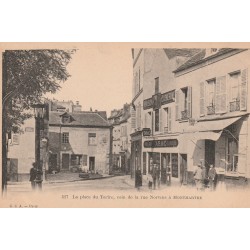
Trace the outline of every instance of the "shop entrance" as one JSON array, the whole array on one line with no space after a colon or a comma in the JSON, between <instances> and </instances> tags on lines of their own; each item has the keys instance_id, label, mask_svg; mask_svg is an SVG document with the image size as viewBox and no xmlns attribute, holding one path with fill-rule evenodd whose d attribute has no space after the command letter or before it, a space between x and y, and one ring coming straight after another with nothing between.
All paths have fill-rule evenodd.
<instances>
[{"instance_id":1,"label":"shop entrance","mask_svg":"<svg viewBox=\"0 0 250 250\"><path fill-rule=\"evenodd\" d=\"M205 163L204 163L207 170L208 172L209 167L212 163L213 166L215 163L215 141L209 140L205 140Z\"/></svg>"},{"instance_id":2,"label":"shop entrance","mask_svg":"<svg viewBox=\"0 0 250 250\"><path fill-rule=\"evenodd\" d=\"M62 154L62 169L64 170L68 170L69 168L69 154Z\"/></svg>"},{"instance_id":3,"label":"shop entrance","mask_svg":"<svg viewBox=\"0 0 250 250\"><path fill-rule=\"evenodd\" d=\"M94 171L95 169L95 157L89 157L89 169L90 171Z\"/></svg>"}]
</instances>

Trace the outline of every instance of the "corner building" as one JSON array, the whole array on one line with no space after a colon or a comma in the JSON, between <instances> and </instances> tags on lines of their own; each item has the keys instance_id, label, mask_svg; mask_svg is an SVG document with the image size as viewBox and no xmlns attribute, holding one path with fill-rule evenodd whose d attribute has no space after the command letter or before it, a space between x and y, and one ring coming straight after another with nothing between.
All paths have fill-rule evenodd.
<instances>
[{"instance_id":1,"label":"corner building","mask_svg":"<svg viewBox=\"0 0 250 250\"><path fill-rule=\"evenodd\" d=\"M135 108L134 115L134 124L131 136L132 145L131 152L132 156L131 166L135 170L139 167L144 175L151 171L150 162L160 165L162 182L166 183L166 168L170 173L172 182L187 184L192 182L194 168L201 162L205 165L208 171L209 165L214 164L218 174L224 175L228 183L243 183L250 178L250 160L248 156L250 152L248 133L249 127L249 100L247 91L248 87L248 73L250 53L248 49L215 49L141 49L134 59L134 68L133 99L132 103Z\"/></svg>"}]
</instances>

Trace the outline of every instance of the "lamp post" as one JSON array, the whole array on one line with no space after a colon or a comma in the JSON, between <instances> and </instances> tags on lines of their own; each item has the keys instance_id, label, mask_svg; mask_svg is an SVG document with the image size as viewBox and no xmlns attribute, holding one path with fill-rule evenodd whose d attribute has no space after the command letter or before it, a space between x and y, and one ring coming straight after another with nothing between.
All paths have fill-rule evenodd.
<instances>
[{"instance_id":1,"label":"lamp post","mask_svg":"<svg viewBox=\"0 0 250 250\"><path fill-rule=\"evenodd\" d=\"M38 188L42 189L42 185L43 177L42 179L43 173L43 167L41 164L41 138L42 136L43 138L44 128L44 118L45 108L45 104L36 104L32 106L34 109L34 114L36 123L35 126L35 159L37 171L37 176L36 181Z\"/></svg>"},{"instance_id":2,"label":"lamp post","mask_svg":"<svg viewBox=\"0 0 250 250\"><path fill-rule=\"evenodd\" d=\"M42 159L43 157L43 181L46 181L46 170L47 154L47 140L48 139L44 138L40 141L42 142L43 155Z\"/></svg>"}]
</instances>

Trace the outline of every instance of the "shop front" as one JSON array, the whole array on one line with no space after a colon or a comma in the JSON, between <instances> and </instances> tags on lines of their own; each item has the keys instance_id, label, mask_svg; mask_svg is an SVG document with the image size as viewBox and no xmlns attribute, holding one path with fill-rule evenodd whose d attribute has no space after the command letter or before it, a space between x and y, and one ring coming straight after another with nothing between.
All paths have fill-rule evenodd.
<instances>
[{"instance_id":1,"label":"shop front","mask_svg":"<svg viewBox=\"0 0 250 250\"><path fill-rule=\"evenodd\" d=\"M153 165L155 165L159 167L161 175L161 184L169 184L173 181L182 181L181 175L182 176L180 165L180 154L178 153L179 149L179 145L178 136L169 138L165 136L160 138L148 137L144 137L143 146L143 173L151 173Z\"/></svg>"},{"instance_id":2,"label":"shop front","mask_svg":"<svg viewBox=\"0 0 250 250\"><path fill-rule=\"evenodd\" d=\"M142 131L136 131L135 133L131 134L131 167L130 165L131 173L131 177L134 178L135 174L136 171L139 170L142 172L143 171L142 166Z\"/></svg>"},{"instance_id":3,"label":"shop front","mask_svg":"<svg viewBox=\"0 0 250 250\"><path fill-rule=\"evenodd\" d=\"M191 128L186 129L183 134L180 135L180 155L187 154L182 161L187 165L187 182L192 182L194 168L199 164L203 164L206 168L207 173L211 165L215 166L217 174L225 176L225 178L233 178L238 179L245 176L247 172L246 166L247 166L246 156L247 148L247 118L243 116L233 117L219 120L201 121L196 124Z\"/></svg>"}]
</instances>

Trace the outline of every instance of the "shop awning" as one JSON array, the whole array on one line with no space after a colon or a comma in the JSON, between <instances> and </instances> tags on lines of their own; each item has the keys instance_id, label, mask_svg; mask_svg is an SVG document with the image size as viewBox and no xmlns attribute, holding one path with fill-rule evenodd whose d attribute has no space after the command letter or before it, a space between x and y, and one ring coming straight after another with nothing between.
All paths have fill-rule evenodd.
<instances>
[{"instance_id":1,"label":"shop awning","mask_svg":"<svg viewBox=\"0 0 250 250\"><path fill-rule=\"evenodd\" d=\"M191 141L206 140L211 140L216 141L220 138L222 131L218 132L204 131L206 132L200 132L186 133L182 134L182 137L185 143L185 139L187 141Z\"/></svg>"},{"instance_id":2,"label":"shop awning","mask_svg":"<svg viewBox=\"0 0 250 250\"><path fill-rule=\"evenodd\" d=\"M221 131L225 128L242 118L242 116L238 117L236 117L224 119L218 120L204 121L200 121L198 122L192 126L190 125L188 128L183 130L184 133L196 132L200 132L217 131Z\"/></svg>"}]
</instances>

